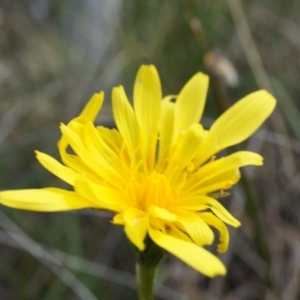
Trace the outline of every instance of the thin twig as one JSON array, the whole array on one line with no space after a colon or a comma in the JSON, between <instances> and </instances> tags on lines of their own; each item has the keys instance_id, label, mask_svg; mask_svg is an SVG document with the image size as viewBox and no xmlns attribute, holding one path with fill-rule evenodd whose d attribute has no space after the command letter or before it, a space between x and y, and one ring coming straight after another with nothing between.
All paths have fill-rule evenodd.
<instances>
[{"instance_id":1,"label":"thin twig","mask_svg":"<svg viewBox=\"0 0 300 300\"><path fill-rule=\"evenodd\" d=\"M25 250L41 262L48 267L80 297L80 299L89 300L96 300L89 290L69 271L65 267L99 277L103 279L132 289L136 289L136 281L134 275L111 268L64 252L35 242L10 219L4 213L0 211L0 224L4 231L0 232L0 243L16 248ZM185 296L168 287L159 284L154 294L166 300L186 300Z\"/></svg>"},{"instance_id":2,"label":"thin twig","mask_svg":"<svg viewBox=\"0 0 300 300\"><path fill-rule=\"evenodd\" d=\"M25 250L46 266L77 295L80 299L85 300L97 300L97 297L79 280L68 270L64 266L60 260L47 251L37 243L28 237L7 215L0 211L0 223L2 227L5 231L8 236L21 248Z\"/></svg>"}]
</instances>

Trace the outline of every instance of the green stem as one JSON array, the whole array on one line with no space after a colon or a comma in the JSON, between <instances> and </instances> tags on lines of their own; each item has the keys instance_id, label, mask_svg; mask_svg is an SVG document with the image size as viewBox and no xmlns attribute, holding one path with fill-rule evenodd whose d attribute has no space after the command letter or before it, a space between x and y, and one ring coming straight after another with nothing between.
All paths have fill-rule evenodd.
<instances>
[{"instance_id":1,"label":"green stem","mask_svg":"<svg viewBox=\"0 0 300 300\"><path fill-rule=\"evenodd\" d=\"M155 275L157 267L157 265L147 266L140 261L138 261L136 265L137 288L138 290L139 300L153 300L153 292Z\"/></svg>"},{"instance_id":2,"label":"green stem","mask_svg":"<svg viewBox=\"0 0 300 300\"><path fill-rule=\"evenodd\" d=\"M154 243L148 235L147 235L145 239L145 244L146 246L144 251L137 251L136 275L137 281L137 285L139 300L153 300L154 281L157 267L164 255L164 251Z\"/></svg>"}]
</instances>

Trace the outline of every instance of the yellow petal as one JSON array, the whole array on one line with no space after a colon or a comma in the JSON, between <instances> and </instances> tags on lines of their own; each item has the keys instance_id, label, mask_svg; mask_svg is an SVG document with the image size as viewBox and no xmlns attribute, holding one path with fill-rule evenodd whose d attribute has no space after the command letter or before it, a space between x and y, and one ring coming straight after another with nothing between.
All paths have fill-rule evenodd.
<instances>
[{"instance_id":1,"label":"yellow petal","mask_svg":"<svg viewBox=\"0 0 300 300\"><path fill-rule=\"evenodd\" d=\"M71 185L74 185L75 180L80 178L81 176L76 172L74 172L74 170L63 165L56 160L50 156L44 153L38 151L34 151L36 152L36 156L40 163L48 170L56 176Z\"/></svg>"},{"instance_id":2,"label":"yellow petal","mask_svg":"<svg viewBox=\"0 0 300 300\"><path fill-rule=\"evenodd\" d=\"M86 105L80 114L81 117L85 117L89 119L92 123L95 120L102 106L104 98L104 93L102 92L98 93L95 93Z\"/></svg>"},{"instance_id":3,"label":"yellow petal","mask_svg":"<svg viewBox=\"0 0 300 300\"><path fill-rule=\"evenodd\" d=\"M203 248L198 246L197 245L183 240L177 239L160 231L153 229L149 226L149 233L152 240L160 247L164 249L177 257L198 271L210 277L213 277L218 275L222 275L226 274L226 269L222 262L215 256Z\"/></svg>"},{"instance_id":4,"label":"yellow petal","mask_svg":"<svg viewBox=\"0 0 300 300\"><path fill-rule=\"evenodd\" d=\"M169 209L171 213L175 214L177 217L175 224L180 227L181 230L185 232L190 236L193 241L199 245L209 245L213 242L214 236L213 232L209 227L198 215L195 211L203 210L207 209L207 206L203 205L200 208L199 203L199 197L197 202L198 206L193 206L193 210L190 211L184 208L184 209L178 207L174 207ZM184 204L187 205L186 201Z\"/></svg>"},{"instance_id":5,"label":"yellow petal","mask_svg":"<svg viewBox=\"0 0 300 300\"><path fill-rule=\"evenodd\" d=\"M158 73L156 69L153 65L142 65L137 74L134 86L134 108L137 119L140 126L143 137L146 139L146 144L149 145L150 139L155 138L156 140L158 128L160 116L162 95L160 81Z\"/></svg>"},{"instance_id":6,"label":"yellow petal","mask_svg":"<svg viewBox=\"0 0 300 300\"><path fill-rule=\"evenodd\" d=\"M222 190L226 190L231 188L233 185L237 183L241 176L239 171L237 170L231 170L229 171L221 174L216 178L215 178L209 182L204 183L200 185L195 189L191 191L187 192L189 196L196 195L205 195L210 194L214 192L218 193L219 190L221 196L222 194Z\"/></svg>"},{"instance_id":7,"label":"yellow petal","mask_svg":"<svg viewBox=\"0 0 300 300\"><path fill-rule=\"evenodd\" d=\"M129 161L128 150L126 146L125 145L124 140L121 135L119 131L115 129L111 129L103 127L97 127L96 129L98 133L103 140L110 148L114 153L120 157L120 161L125 162L129 165Z\"/></svg>"},{"instance_id":8,"label":"yellow petal","mask_svg":"<svg viewBox=\"0 0 300 300\"><path fill-rule=\"evenodd\" d=\"M176 216L177 215L173 214L166 209L154 205L150 205L149 209L148 207L148 212L151 217L156 218L167 221L174 221L176 220Z\"/></svg>"},{"instance_id":9,"label":"yellow petal","mask_svg":"<svg viewBox=\"0 0 300 300\"><path fill-rule=\"evenodd\" d=\"M199 213L200 218L202 218L205 222L211 226L215 227L218 230L220 234L220 242L218 245L218 251L219 253L223 253L227 251L229 243L229 240L230 238L228 230L224 223L222 221L212 214L207 212L203 212L205 213Z\"/></svg>"},{"instance_id":10,"label":"yellow petal","mask_svg":"<svg viewBox=\"0 0 300 300\"><path fill-rule=\"evenodd\" d=\"M203 166L196 172L192 175L186 183L185 188L185 193L194 189L196 190L197 188L204 187L204 188L219 182L232 181L232 174L235 173L238 168L248 165L258 165L258 166L263 164L263 158L258 154L252 152L246 151L240 151L230 155L208 163Z\"/></svg>"},{"instance_id":11,"label":"yellow petal","mask_svg":"<svg viewBox=\"0 0 300 300\"><path fill-rule=\"evenodd\" d=\"M216 216L224 222L233 226L236 227L240 226L240 222L236 219L216 200L210 197L202 195L197 196L183 197L175 202L173 208L169 211L175 214L175 212L179 218L180 214L179 212L180 210L183 217L183 213L188 214L194 215L188 211L200 211L209 209L213 211ZM188 210L185 213L184 210ZM189 219L192 220L192 218Z\"/></svg>"},{"instance_id":12,"label":"yellow petal","mask_svg":"<svg viewBox=\"0 0 300 300\"><path fill-rule=\"evenodd\" d=\"M98 93L95 93L92 97L88 102L82 111L80 115L82 117L84 117L88 119L92 122L95 120L103 104L104 97L104 93L102 92ZM59 148L66 149L68 145L66 138L63 136L62 136L58 143Z\"/></svg>"},{"instance_id":13,"label":"yellow petal","mask_svg":"<svg viewBox=\"0 0 300 300\"><path fill-rule=\"evenodd\" d=\"M176 146L173 151L170 161L165 172L165 174L169 179L173 178L177 175L181 174L181 173L195 156L198 151L202 141L201 130L200 124L199 126L191 127L186 131L179 136Z\"/></svg>"},{"instance_id":14,"label":"yellow petal","mask_svg":"<svg viewBox=\"0 0 300 300\"><path fill-rule=\"evenodd\" d=\"M100 136L98 132L91 122L89 122L83 126L82 131L82 140L87 151L94 161L97 161L97 163L103 171L103 173L111 174L111 177L118 178L119 183L125 184L126 179L129 175L127 172L127 170L122 161L116 153L109 147ZM103 174L106 178L105 174Z\"/></svg>"},{"instance_id":15,"label":"yellow petal","mask_svg":"<svg viewBox=\"0 0 300 300\"><path fill-rule=\"evenodd\" d=\"M119 225L123 225L125 224L124 217L124 213L122 212L117 214L113 217L112 222L114 224Z\"/></svg>"},{"instance_id":16,"label":"yellow petal","mask_svg":"<svg viewBox=\"0 0 300 300\"><path fill-rule=\"evenodd\" d=\"M245 151L239 151L223 158L216 160L201 167L197 173L197 179L201 182L205 182L214 178L218 176L222 173L224 173L233 169L237 169L243 166L250 165L255 165L259 166L263 164L263 158L258 154L253 152Z\"/></svg>"},{"instance_id":17,"label":"yellow petal","mask_svg":"<svg viewBox=\"0 0 300 300\"><path fill-rule=\"evenodd\" d=\"M198 245L200 246L207 245L211 245L214 239L214 234L210 227L200 218L197 215L197 221L195 222L188 222L184 220L182 220L179 216L176 223L180 223L180 228L189 235L192 240Z\"/></svg>"},{"instance_id":18,"label":"yellow petal","mask_svg":"<svg viewBox=\"0 0 300 300\"><path fill-rule=\"evenodd\" d=\"M172 214L176 215L179 220L186 222L190 222L194 223L199 221L199 217L195 213L184 209L180 209L177 207L171 207L173 208L169 208L169 210ZM198 199L198 204L199 202L199 197Z\"/></svg>"},{"instance_id":19,"label":"yellow petal","mask_svg":"<svg viewBox=\"0 0 300 300\"><path fill-rule=\"evenodd\" d=\"M250 94L239 101L231 107L216 120L212 126L199 152L203 153L200 163L204 162L214 154L227 147L234 145L243 141L256 131L271 113L275 107L277 101L266 91L262 90Z\"/></svg>"},{"instance_id":20,"label":"yellow petal","mask_svg":"<svg viewBox=\"0 0 300 300\"><path fill-rule=\"evenodd\" d=\"M131 153L136 153L138 148L140 147L139 142L140 144L140 131L138 123L132 107L130 105L122 86L114 88L112 92L112 101L114 118L119 131L124 139Z\"/></svg>"},{"instance_id":21,"label":"yellow petal","mask_svg":"<svg viewBox=\"0 0 300 300\"><path fill-rule=\"evenodd\" d=\"M161 160L169 155L171 148L173 135L174 125L174 112L175 104L171 102L168 101L168 99L164 99L162 103L162 111L160 123L160 130L159 151L159 159Z\"/></svg>"},{"instance_id":22,"label":"yellow petal","mask_svg":"<svg viewBox=\"0 0 300 300\"><path fill-rule=\"evenodd\" d=\"M174 199L172 204L172 208L170 208L170 211L177 214L180 212L181 216L183 211L187 211L187 213L191 211L198 211L207 209L207 205L205 204L206 196L202 194L192 195L187 195L183 193L180 197ZM192 218L191 221L193 220Z\"/></svg>"},{"instance_id":23,"label":"yellow petal","mask_svg":"<svg viewBox=\"0 0 300 300\"><path fill-rule=\"evenodd\" d=\"M181 91L176 101L175 114L175 126L177 131L185 130L191 125L199 122L203 112L206 97L208 88L209 78L208 76L204 74L199 72L192 77L186 84Z\"/></svg>"},{"instance_id":24,"label":"yellow petal","mask_svg":"<svg viewBox=\"0 0 300 300\"><path fill-rule=\"evenodd\" d=\"M93 179L93 181L97 182L101 179L99 174L102 168L95 168L95 164L90 162L90 160L87 161L85 156L84 160L78 156L69 154L67 152L67 148L69 144L69 141L67 137L63 137L58 143L58 147L61 158L64 164L68 167L72 169L79 174L87 176L89 179ZM68 127L72 132L73 130L77 133L72 133L80 137L82 127L88 120L85 118L80 117L74 119L70 122L69 122L68 126L63 125L64 127ZM81 127L80 131L78 129Z\"/></svg>"},{"instance_id":25,"label":"yellow petal","mask_svg":"<svg viewBox=\"0 0 300 300\"><path fill-rule=\"evenodd\" d=\"M95 184L87 180L83 181L84 180L76 180L74 187L77 194L88 199L95 205L93 206L100 209L104 209L116 212L120 212L124 210L127 206L126 202L127 200L125 195L109 187Z\"/></svg>"},{"instance_id":26,"label":"yellow petal","mask_svg":"<svg viewBox=\"0 0 300 300\"><path fill-rule=\"evenodd\" d=\"M87 149L85 145L81 135L70 127L63 124L61 124L60 128L67 142L71 147L77 155L78 155L88 168L92 169L94 172L99 173L103 170L103 164L94 156L98 153L96 151L92 153L87 150L91 150L92 149Z\"/></svg>"},{"instance_id":27,"label":"yellow petal","mask_svg":"<svg viewBox=\"0 0 300 300\"><path fill-rule=\"evenodd\" d=\"M79 174L86 177L94 182L98 182L102 180L99 174L89 166L84 163L78 156L69 154L65 152L61 157L65 165Z\"/></svg>"},{"instance_id":28,"label":"yellow petal","mask_svg":"<svg viewBox=\"0 0 300 300\"><path fill-rule=\"evenodd\" d=\"M190 236L188 236L184 230L183 231L177 223L177 226L172 223L163 223L164 227L160 228L160 229L163 233L173 237L174 238L185 241L190 243L194 243L193 242ZM157 227L156 230L158 229ZM155 228L154 226L153 228Z\"/></svg>"},{"instance_id":29,"label":"yellow petal","mask_svg":"<svg viewBox=\"0 0 300 300\"><path fill-rule=\"evenodd\" d=\"M0 203L4 205L16 208L35 211L46 212L62 211L80 209L85 208L89 208L94 207L92 203L73 192L55 188L46 188L44 189L32 189L9 191L0 192Z\"/></svg>"},{"instance_id":30,"label":"yellow petal","mask_svg":"<svg viewBox=\"0 0 300 300\"><path fill-rule=\"evenodd\" d=\"M212 198L208 197L204 197L202 198L203 204L207 204L209 208L213 211L216 216L224 222L234 227L237 227L241 225L241 223L230 214L218 201Z\"/></svg>"},{"instance_id":31,"label":"yellow petal","mask_svg":"<svg viewBox=\"0 0 300 300\"><path fill-rule=\"evenodd\" d=\"M126 210L125 210L123 215L124 217L125 224L125 228L124 229L127 236L132 243L142 252L145 248L144 240L146 236L147 232L148 223L148 219L144 212L140 210L134 208L130 208Z\"/></svg>"},{"instance_id":32,"label":"yellow petal","mask_svg":"<svg viewBox=\"0 0 300 300\"><path fill-rule=\"evenodd\" d=\"M67 141L67 142L78 156L82 160L86 167L86 170L92 170L92 173L98 174L99 179L97 181L98 183L100 179L107 181L111 186L116 187L126 180L120 174L120 167L123 172L122 164L117 164L118 158L101 139L98 133L90 121L81 117L75 119L66 126L62 123L61 130ZM112 176L106 176L109 172ZM117 171L114 167L117 167ZM63 151L66 151L62 148ZM63 154L65 159L65 155Z\"/></svg>"}]
</instances>

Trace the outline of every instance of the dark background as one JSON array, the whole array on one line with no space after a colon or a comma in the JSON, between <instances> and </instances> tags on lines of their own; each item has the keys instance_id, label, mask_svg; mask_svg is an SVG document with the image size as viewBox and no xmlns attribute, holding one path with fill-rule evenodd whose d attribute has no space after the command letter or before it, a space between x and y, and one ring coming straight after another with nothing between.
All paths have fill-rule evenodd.
<instances>
[{"instance_id":1,"label":"dark background","mask_svg":"<svg viewBox=\"0 0 300 300\"><path fill-rule=\"evenodd\" d=\"M51 0L0 0L0 189L33 188L64 185L37 163L33 150L40 150L58 158L56 144L59 137L59 122L66 122L76 116L93 93L102 90L106 92L106 102L96 124L112 126L110 92L113 86L123 84L130 98L137 68L144 63L154 63L160 72L164 95L177 93L186 81L199 70L211 74L211 83L203 122L206 127L225 109L244 95L261 88L267 88L278 100L277 109L267 123L252 137L238 148L256 151L264 155L265 165L260 168L247 167L243 172L244 177L232 190L230 196L219 200L242 222L242 227L232 231L230 250L220 258L227 264L228 274L223 278L208 279L170 255L161 265L157 280L161 287L157 293L157 299L288 300L300 299L300 200L299 193L300 113L299 108L300 86L300 2L296 0L243 0L210 1L148 0L141 1L117 0ZM134 283L134 258L121 228L110 224L111 215L91 210L62 213L32 213L0 207L0 299L50 300L54 299L115 300L137 299Z\"/></svg>"}]
</instances>

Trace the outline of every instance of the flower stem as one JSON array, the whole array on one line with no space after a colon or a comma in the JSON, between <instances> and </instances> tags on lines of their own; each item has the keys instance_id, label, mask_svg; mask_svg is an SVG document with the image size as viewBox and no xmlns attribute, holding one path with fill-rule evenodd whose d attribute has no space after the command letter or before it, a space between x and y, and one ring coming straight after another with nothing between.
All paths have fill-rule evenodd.
<instances>
[{"instance_id":1,"label":"flower stem","mask_svg":"<svg viewBox=\"0 0 300 300\"><path fill-rule=\"evenodd\" d=\"M157 268L160 262L164 255L164 251L154 243L149 236L146 236L145 241L146 247L144 251L138 251L137 254L136 273L137 281L137 285L139 300L153 300L154 281Z\"/></svg>"},{"instance_id":2,"label":"flower stem","mask_svg":"<svg viewBox=\"0 0 300 300\"><path fill-rule=\"evenodd\" d=\"M154 280L157 267L158 266L151 265L153 266L147 266L140 261L138 261L136 265L137 286L138 290L139 300L153 300L153 296Z\"/></svg>"}]
</instances>

